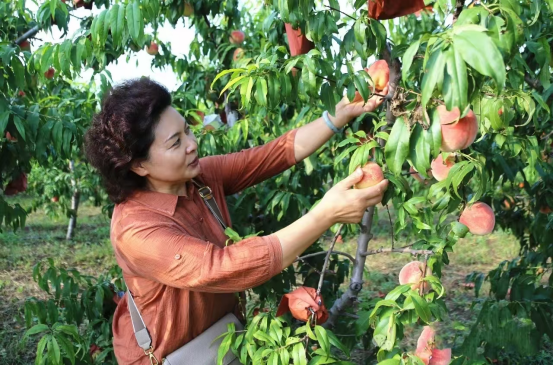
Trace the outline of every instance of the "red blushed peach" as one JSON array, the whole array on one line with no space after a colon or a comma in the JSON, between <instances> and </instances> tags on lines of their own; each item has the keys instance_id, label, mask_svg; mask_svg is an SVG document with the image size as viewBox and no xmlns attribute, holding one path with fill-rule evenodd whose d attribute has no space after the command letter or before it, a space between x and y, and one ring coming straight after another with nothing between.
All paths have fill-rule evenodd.
<instances>
[{"instance_id":1,"label":"red blushed peach","mask_svg":"<svg viewBox=\"0 0 553 366\"><path fill-rule=\"evenodd\" d=\"M243 32L239 30L236 30L232 31L230 36L229 38L229 42L233 44L240 44L244 42L245 36L244 32Z\"/></svg>"},{"instance_id":2,"label":"red blushed peach","mask_svg":"<svg viewBox=\"0 0 553 366\"><path fill-rule=\"evenodd\" d=\"M475 140L479 129L476 117L471 109L464 118L459 119L460 115L460 110L456 107L451 111L448 111L444 105L440 105L437 109L440 119L442 135L442 141L441 150L445 152L451 152L462 149L468 148Z\"/></svg>"},{"instance_id":3,"label":"red blushed peach","mask_svg":"<svg viewBox=\"0 0 553 366\"><path fill-rule=\"evenodd\" d=\"M233 56L233 60L236 61L240 59L244 56L244 50L242 48L238 48L234 51Z\"/></svg>"},{"instance_id":4,"label":"red blushed peach","mask_svg":"<svg viewBox=\"0 0 553 366\"><path fill-rule=\"evenodd\" d=\"M376 185L381 182L384 178L383 172L380 166L373 162L368 162L362 169L363 173L363 177L355 186L356 189L361 189L371 187Z\"/></svg>"},{"instance_id":5,"label":"red blushed peach","mask_svg":"<svg viewBox=\"0 0 553 366\"><path fill-rule=\"evenodd\" d=\"M551 208L549 206L545 205L546 206L542 206L539 210L540 213L548 215L546 214L548 214L552 212Z\"/></svg>"},{"instance_id":6,"label":"red blushed peach","mask_svg":"<svg viewBox=\"0 0 553 366\"><path fill-rule=\"evenodd\" d=\"M417 348L415 354L417 356L422 360L425 365L448 365L451 361L451 348L441 350L436 348L435 331L431 326L425 326L419 337L417 341Z\"/></svg>"},{"instance_id":7,"label":"red blushed peach","mask_svg":"<svg viewBox=\"0 0 553 366\"><path fill-rule=\"evenodd\" d=\"M425 291L429 290L429 285L421 283L422 279L427 276L432 274L430 269L427 265L425 273L425 263L418 261L412 261L404 266L401 270L399 274L399 279L400 285L411 284L411 288L414 290L418 290L423 284L423 290Z\"/></svg>"},{"instance_id":8,"label":"red blushed peach","mask_svg":"<svg viewBox=\"0 0 553 366\"><path fill-rule=\"evenodd\" d=\"M488 235L493 231L495 224L495 216L493 211L490 206L482 202L477 202L472 205L465 208L460 217L459 222L467 226L470 232L475 235Z\"/></svg>"},{"instance_id":9,"label":"red blushed peach","mask_svg":"<svg viewBox=\"0 0 553 366\"><path fill-rule=\"evenodd\" d=\"M374 84L376 91L381 91L385 88L389 81L389 68L387 62L384 60L378 60L369 67L366 71L370 76Z\"/></svg>"},{"instance_id":10,"label":"red blushed peach","mask_svg":"<svg viewBox=\"0 0 553 366\"><path fill-rule=\"evenodd\" d=\"M442 181L446 179L450 170L455 164L455 158L452 154L447 157L444 164L442 154L439 154L438 157L431 162L432 175L439 181Z\"/></svg>"}]
</instances>

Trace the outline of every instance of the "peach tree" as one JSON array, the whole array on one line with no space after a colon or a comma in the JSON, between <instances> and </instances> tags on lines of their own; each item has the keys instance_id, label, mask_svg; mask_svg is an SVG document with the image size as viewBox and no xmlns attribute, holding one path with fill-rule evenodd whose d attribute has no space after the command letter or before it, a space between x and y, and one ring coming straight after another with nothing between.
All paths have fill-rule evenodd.
<instances>
[{"instance_id":1,"label":"peach tree","mask_svg":"<svg viewBox=\"0 0 553 366\"><path fill-rule=\"evenodd\" d=\"M310 0L274 0L242 8L236 0L179 0L75 1L49 0L40 2L37 14L24 10L24 2L0 2L3 32L0 53L3 73L0 103L0 172L5 193L14 180L34 166L39 170L77 158L83 131L110 79L105 67L116 60L144 49L152 56L152 68L170 68L181 83L173 95L175 107L191 122L200 142L200 155L226 153L261 144L330 111L343 96L353 100L379 94L383 80L389 80L388 94L382 108L353 121L343 136L336 136L315 154L283 174L228 198L235 231L228 232L230 238L273 232L308 211L332 184L367 162L377 163L391 182L381 207L368 209L360 225L337 225L283 273L251 291L247 331L225 333L220 352L232 349L244 363L305 364L337 363L347 359L358 342L373 351L367 361L388 364L417 363L483 363L505 348L531 355L541 345L543 334L552 337L551 311L551 260L553 240L551 134L551 1L394 1L317 2ZM448 313L443 299L447 292L440 279L458 240L466 235L487 235L495 226L512 231L521 243L520 256L487 273L471 273L477 295L484 281L490 282L491 294L478 305L479 313L474 324L458 331L462 341L451 350L437 345L433 325ZM366 256L405 253L405 265L398 278L400 285L381 298L366 298L361 291L366 280ZM322 324L295 319L289 313L276 317L276 309L282 296L300 286L315 288L321 293L330 317ZM180 21L196 30L187 55L177 55L158 35L160 25L179 26ZM28 51L38 30L56 27L64 31L76 8L89 9L76 33ZM101 92L89 96L73 87L69 81L88 68L102 77ZM391 221L394 214L390 248L370 248L377 219ZM36 308L28 307L30 326L34 321L54 329L55 322L80 326L61 306L56 317L38 317ZM53 340L39 349L40 360L51 363L74 362L65 349L55 349ZM22 225L26 212L0 198L0 211L6 225ZM418 323L426 325L414 350L400 349L405 327ZM335 246L340 237L357 239L356 257L340 252ZM202 115L219 115L224 125L218 129L201 125ZM87 108L68 108L62 103L67 98L78 107L84 97ZM394 238L401 237L412 244L397 248Z\"/></svg>"}]
</instances>

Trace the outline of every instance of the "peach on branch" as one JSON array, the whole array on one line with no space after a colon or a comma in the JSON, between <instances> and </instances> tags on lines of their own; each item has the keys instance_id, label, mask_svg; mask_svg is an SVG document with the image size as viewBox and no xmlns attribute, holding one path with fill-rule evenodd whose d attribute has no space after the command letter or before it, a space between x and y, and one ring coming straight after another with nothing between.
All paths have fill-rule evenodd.
<instances>
[{"instance_id":1,"label":"peach on branch","mask_svg":"<svg viewBox=\"0 0 553 366\"><path fill-rule=\"evenodd\" d=\"M540 207L539 212L546 215L552 212L551 208L549 206L545 205L544 205Z\"/></svg>"},{"instance_id":2,"label":"peach on branch","mask_svg":"<svg viewBox=\"0 0 553 366\"><path fill-rule=\"evenodd\" d=\"M376 92L384 90L389 81L389 75L390 69L389 71L388 63L384 60L378 60L371 65L370 65L368 69L365 69L370 76L374 84Z\"/></svg>"},{"instance_id":3,"label":"peach on branch","mask_svg":"<svg viewBox=\"0 0 553 366\"><path fill-rule=\"evenodd\" d=\"M452 111L448 111L444 104L437 107L441 124L442 138L441 150L445 152L452 152L461 149L466 149L473 143L476 138L478 131L478 123L474 113L471 109L464 118L460 118L460 110L456 106Z\"/></svg>"},{"instance_id":4,"label":"peach on branch","mask_svg":"<svg viewBox=\"0 0 553 366\"><path fill-rule=\"evenodd\" d=\"M399 281L401 285L412 284L411 288L414 290L420 289L422 284L424 292L425 291L429 290L429 286L427 284L423 284L423 278L432 274L430 269L427 265L425 270L425 263L418 261L412 261L404 266L401 270L399 274Z\"/></svg>"},{"instance_id":5,"label":"peach on branch","mask_svg":"<svg viewBox=\"0 0 553 366\"><path fill-rule=\"evenodd\" d=\"M159 48L158 44L156 42L152 41L149 46L146 47L146 52L150 55L154 55L158 54Z\"/></svg>"},{"instance_id":6,"label":"peach on branch","mask_svg":"<svg viewBox=\"0 0 553 366\"><path fill-rule=\"evenodd\" d=\"M417 347L415 355L420 358L425 365L448 365L451 361L451 349L445 349L441 350L436 348L435 331L431 326L425 326L419 337L417 341Z\"/></svg>"},{"instance_id":7,"label":"peach on branch","mask_svg":"<svg viewBox=\"0 0 553 366\"><path fill-rule=\"evenodd\" d=\"M364 166L362 167L363 177L355 186L356 189L361 189L371 187L376 185L381 182L384 178L383 172L380 166L373 162L369 162Z\"/></svg>"},{"instance_id":8,"label":"peach on branch","mask_svg":"<svg viewBox=\"0 0 553 366\"><path fill-rule=\"evenodd\" d=\"M236 30L232 31L230 36L229 38L229 42L233 44L240 44L244 42L245 36L244 32L243 32L239 30Z\"/></svg>"},{"instance_id":9,"label":"peach on branch","mask_svg":"<svg viewBox=\"0 0 553 366\"><path fill-rule=\"evenodd\" d=\"M50 67L44 74L44 76L48 79L52 79L54 77L55 73L55 69L52 67Z\"/></svg>"},{"instance_id":10,"label":"peach on branch","mask_svg":"<svg viewBox=\"0 0 553 366\"><path fill-rule=\"evenodd\" d=\"M238 48L234 51L233 56L233 60L236 61L240 59L244 56L244 50L242 48Z\"/></svg>"},{"instance_id":11,"label":"peach on branch","mask_svg":"<svg viewBox=\"0 0 553 366\"><path fill-rule=\"evenodd\" d=\"M493 211L490 206L482 202L477 202L472 205L465 208L460 217L459 222L467 226L470 232L475 235L488 235L493 231L495 224L495 216Z\"/></svg>"},{"instance_id":12,"label":"peach on branch","mask_svg":"<svg viewBox=\"0 0 553 366\"><path fill-rule=\"evenodd\" d=\"M31 49L31 45L29 41L27 40L23 40L19 45L20 49L24 51L30 51Z\"/></svg>"},{"instance_id":13,"label":"peach on branch","mask_svg":"<svg viewBox=\"0 0 553 366\"><path fill-rule=\"evenodd\" d=\"M455 158L453 154L451 154L446 158L445 163L441 154L439 154L438 157L431 162L432 175L439 181L442 181L446 179L450 170L455 164Z\"/></svg>"}]
</instances>

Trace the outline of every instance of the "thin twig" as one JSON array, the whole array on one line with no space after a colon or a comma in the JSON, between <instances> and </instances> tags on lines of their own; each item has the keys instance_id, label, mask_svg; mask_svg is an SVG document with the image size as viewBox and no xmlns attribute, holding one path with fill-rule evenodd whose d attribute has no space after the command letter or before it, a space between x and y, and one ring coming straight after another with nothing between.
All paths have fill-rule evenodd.
<instances>
[{"instance_id":1,"label":"thin twig","mask_svg":"<svg viewBox=\"0 0 553 366\"><path fill-rule=\"evenodd\" d=\"M374 255L384 253L408 253L414 255L418 255L422 254L427 255L432 255L435 253L431 250L419 250L411 249L408 247L404 248L396 248L398 249L390 248L382 248L361 253L361 255L366 256Z\"/></svg>"},{"instance_id":2,"label":"thin twig","mask_svg":"<svg viewBox=\"0 0 553 366\"><path fill-rule=\"evenodd\" d=\"M539 80L531 77L530 74L526 73L525 72L524 78L525 82L533 89L539 92L542 92L543 88Z\"/></svg>"},{"instance_id":3,"label":"thin twig","mask_svg":"<svg viewBox=\"0 0 553 366\"><path fill-rule=\"evenodd\" d=\"M552 131L548 133L548 134L541 138L541 140L547 140L553 133L553 129Z\"/></svg>"},{"instance_id":4,"label":"thin twig","mask_svg":"<svg viewBox=\"0 0 553 366\"><path fill-rule=\"evenodd\" d=\"M428 254L425 255L425 260L423 272L422 276L423 278L426 277L427 270ZM419 295L421 296L423 295L423 291L425 286L424 281L419 288Z\"/></svg>"},{"instance_id":5,"label":"thin twig","mask_svg":"<svg viewBox=\"0 0 553 366\"><path fill-rule=\"evenodd\" d=\"M322 268L318 286L317 290L317 294L318 296L321 292L322 287L324 279L324 275L328 266L329 262L330 256L331 255L338 237L340 234L344 226L344 224L340 224L340 225L334 237L329 249L325 258L325 261Z\"/></svg>"},{"instance_id":6,"label":"thin twig","mask_svg":"<svg viewBox=\"0 0 553 366\"><path fill-rule=\"evenodd\" d=\"M299 257L293 262L302 261L308 258L329 253L326 251L322 251L320 252L313 253L300 257ZM332 251L332 254L335 254L342 255L348 258L352 263L352 264L355 263L355 259L349 254L344 252L338 251Z\"/></svg>"},{"instance_id":7,"label":"thin twig","mask_svg":"<svg viewBox=\"0 0 553 366\"><path fill-rule=\"evenodd\" d=\"M386 204L386 209L388 214L390 226L391 226L391 230L392 246L392 251L394 248L394 229L393 225L389 208L388 204Z\"/></svg>"},{"instance_id":8,"label":"thin twig","mask_svg":"<svg viewBox=\"0 0 553 366\"><path fill-rule=\"evenodd\" d=\"M346 16L354 20L355 21L357 21L357 19L350 15L340 10L328 5L325 5L327 8L337 11Z\"/></svg>"}]
</instances>

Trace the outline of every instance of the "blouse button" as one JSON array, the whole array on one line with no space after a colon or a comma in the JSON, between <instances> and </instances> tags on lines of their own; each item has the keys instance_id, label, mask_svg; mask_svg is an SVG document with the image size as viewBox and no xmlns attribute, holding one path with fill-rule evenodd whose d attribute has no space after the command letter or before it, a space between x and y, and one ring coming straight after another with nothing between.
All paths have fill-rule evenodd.
<instances>
[{"instance_id":1,"label":"blouse button","mask_svg":"<svg viewBox=\"0 0 553 366\"><path fill-rule=\"evenodd\" d=\"M181 255L180 254L176 254L175 257L175 259L179 260L181 257Z\"/></svg>"}]
</instances>

